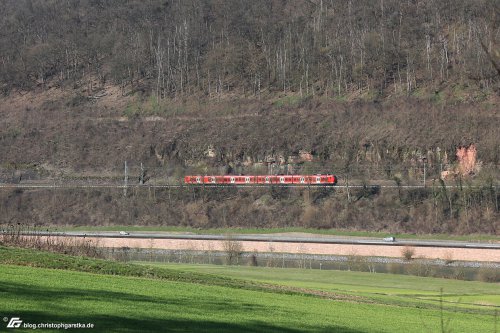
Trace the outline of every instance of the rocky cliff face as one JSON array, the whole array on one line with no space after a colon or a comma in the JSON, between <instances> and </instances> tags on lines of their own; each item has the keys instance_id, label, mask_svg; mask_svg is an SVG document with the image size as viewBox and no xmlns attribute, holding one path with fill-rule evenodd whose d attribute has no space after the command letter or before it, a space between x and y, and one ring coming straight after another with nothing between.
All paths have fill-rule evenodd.
<instances>
[{"instance_id":1,"label":"rocky cliff face","mask_svg":"<svg viewBox=\"0 0 500 333\"><path fill-rule=\"evenodd\" d=\"M40 175L118 175L123 173L123 165L126 160L131 168L138 167L141 163L150 170L155 169L164 176L174 176L180 179L184 173L300 173L328 172L366 179L393 179L397 172L407 178L422 172L425 166L428 177L439 178L442 171L455 169L455 164L460 163L461 174L470 174L477 166L470 157L476 156L489 171L500 162L497 125L499 110L477 105L445 106L416 100L388 103L341 103L322 99L303 107L277 107L273 103L261 101L210 103L202 110L187 104L183 115L160 114L154 117L144 116L123 117L123 109L98 103L67 110L63 100L56 99L37 105L15 105L4 101L0 106L4 119L4 125L0 130L0 144L1 168L7 170L29 170ZM457 148L472 141L476 144L463 154L456 155ZM227 115L230 105L237 108L234 115Z\"/></svg>"}]
</instances>

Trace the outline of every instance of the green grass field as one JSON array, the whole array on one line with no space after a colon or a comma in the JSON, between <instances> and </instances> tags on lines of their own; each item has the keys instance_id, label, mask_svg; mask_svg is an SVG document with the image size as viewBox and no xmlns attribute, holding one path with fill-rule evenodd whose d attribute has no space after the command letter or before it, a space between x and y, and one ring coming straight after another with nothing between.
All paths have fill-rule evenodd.
<instances>
[{"instance_id":1,"label":"green grass field","mask_svg":"<svg viewBox=\"0 0 500 333\"><path fill-rule=\"evenodd\" d=\"M82 231L97 232L114 231L143 232L185 232L199 234L261 234L288 233L292 232L318 234L334 236L343 236L366 237L383 238L388 236L392 236L403 239L425 239L471 241L495 241L499 243L500 239L498 236L483 234L455 235L443 234L390 234L382 232L375 232L357 231L338 229L325 229L303 228L294 227L286 228L222 228L202 229L186 227L168 226L80 226L78 227L55 227L50 229L57 231Z\"/></svg>"},{"instance_id":2,"label":"green grass field","mask_svg":"<svg viewBox=\"0 0 500 333\"><path fill-rule=\"evenodd\" d=\"M227 277L300 288L304 288L328 292L362 296L375 302L387 304L406 305L420 307L425 306L433 308L440 307L443 300L443 307L453 311L459 308L494 313L495 309L500 308L500 284L474 281L465 281L436 278L425 278L414 276L376 273L341 271L324 271L303 269L236 266L194 265L170 263L156 265L185 272L207 273Z\"/></svg>"},{"instance_id":3,"label":"green grass field","mask_svg":"<svg viewBox=\"0 0 500 333\"><path fill-rule=\"evenodd\" d=\"M453 332L494 332L496 318L492 313L493 306L477 307L438 307L426 298L440 296L435 290L444 280L406 277L401 280L396 276L342 272L320 272L317 278L310 271L240 267L217 267L186 265L147 266L0 247L0 316L5 317L19 316L25 322L79 322L95 324L94 332L144 332L153 331L176 332L403 332L441 332L441 325ZM466 295L498 304L498 284L474 283L450 281L452 285L444 297L457 297ZM417 291L424 299L415 298L408 302L387 302L387 290L393 290L393 295L411 295ZM481 298L486 294L491 298Z\"/></svg>"}]
</instances>

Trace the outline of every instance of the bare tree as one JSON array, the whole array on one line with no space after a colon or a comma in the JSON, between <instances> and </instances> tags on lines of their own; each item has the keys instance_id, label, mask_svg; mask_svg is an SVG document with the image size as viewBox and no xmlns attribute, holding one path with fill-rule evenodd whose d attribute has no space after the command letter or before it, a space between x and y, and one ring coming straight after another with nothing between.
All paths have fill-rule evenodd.
<instances>
[{"instance_id":1,"label":"bare tree","mask_svg":"<svg viewBox=\"0 0 500 333\"><path fill-rule=\"evenodd\" d=\"M223 242L223 247L226 254L226 263L230 265L238 264L239 263L239 259L243 251L243 246L241 242L236 240L235 240L233 235L226 235L226 237L224 241Z\"/></svg>"}]
</instances>

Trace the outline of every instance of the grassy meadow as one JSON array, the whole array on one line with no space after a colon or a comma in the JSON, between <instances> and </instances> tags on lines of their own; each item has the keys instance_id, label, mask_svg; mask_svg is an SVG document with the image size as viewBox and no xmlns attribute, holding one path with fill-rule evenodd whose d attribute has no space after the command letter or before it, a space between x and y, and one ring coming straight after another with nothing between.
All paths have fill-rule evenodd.
<instances>
[{"instance_id":1,"label":"grassy meadow","mask_svg":"<svg viewBox=\"0 0 500 333\"><path fill-rule=\"evenodd\" d=\"M141 332L154 331L177 332L423 332L494 332L496 318L493 313L498 304L498 284L460 282L435 279L350 272L326 272L243 267L219 267L184 265L151 266L77 257L27 250L0 247L0 314L7 317L18 316L26 322L89 322L95 324L94 332ZM467 304L451 303L462 297L469 297ZM443 288L443 306L439 306L440 288ZM480 306L478 301L492 304Z\"/></svg>"},{"instance_id":2,"label":"grassy meadow","mask_svg":"<svg viewBox=\"0 0 500 333\"><path fill-rule=\"evenodd\" d=\"M280 285L298 288L305 288L325 292L349 295L357 295L378 303L433 308L442 307L450 310L465 309L494 313L495 309L500 308L500 284L475 281L465 281L448 279L394 274L359 272L351 271L314 270L306 269L236 266L202 265L169 263L156 265L185 272L207 273L226 277Z\"/></svg>"}]
</instances>

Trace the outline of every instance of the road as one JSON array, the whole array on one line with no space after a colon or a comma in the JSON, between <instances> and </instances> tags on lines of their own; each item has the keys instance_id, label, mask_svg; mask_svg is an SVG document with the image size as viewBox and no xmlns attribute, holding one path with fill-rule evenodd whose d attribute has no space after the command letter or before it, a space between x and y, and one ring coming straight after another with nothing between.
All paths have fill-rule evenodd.
<instances>
[{"instance_id":1,"label":"road","mask_svg":"<svg viewBox=\"0 0 500 333\"><path fill-rule=\"evenodd\" d=\"M238 241L241 247L241 251L251 253L282 253L297 254L383 257L402 258L405 250L410 247L414 253L413 258L439 259L447 261L462 261L500 263L500 243L444 241L402 240L397 240L393 242L386 242L380 239L345 238L316 235L303 236L287 235L233 235L229 237L224 235L207 235L164 233L147 233L135 232L128 234L122 234L118 232L39 232L36 237L69 240L83 240L91 242L100 247L115 248L124 248L161 249L187 251L226 251L230 241Z\"/></svg>"},{"instance_id":2,"label":"road","mask_svg":"<svg viewBox=\"0 0 500 333\"><path fill-rule=\"evenodd\" d=\"M228 239L236 241L278 243L322 244L366 245L373 245L392 246L399 247L404 246L442 248L460 248L500 250L500 242L473 242L438 240L408 240L404 239L392 241L384 241L383 239L369 238L349 237L311 236L289 236L268 234L262 235L223 235L179 233L155 232L131 232L125 235L118 232L79 232L37 232L36 235L47 236L70 237L103 238L149 239L195 240L210 241L227 241Z\"/></svg>"}]
</instances>

